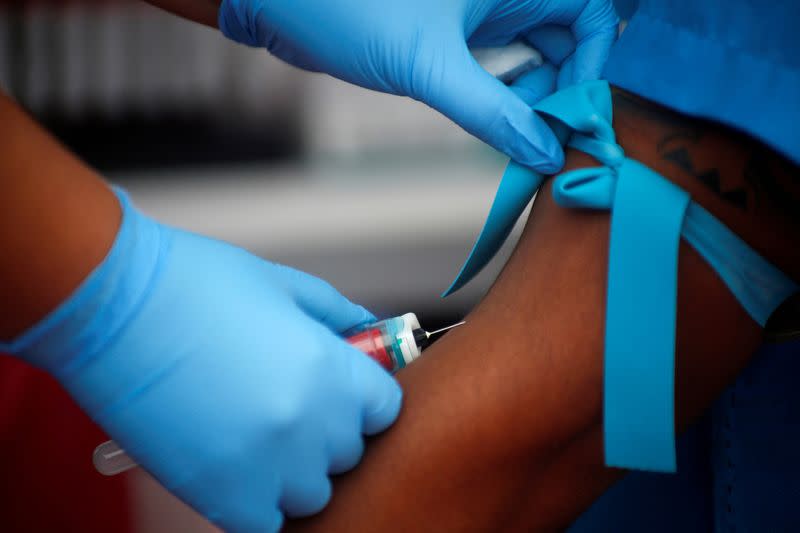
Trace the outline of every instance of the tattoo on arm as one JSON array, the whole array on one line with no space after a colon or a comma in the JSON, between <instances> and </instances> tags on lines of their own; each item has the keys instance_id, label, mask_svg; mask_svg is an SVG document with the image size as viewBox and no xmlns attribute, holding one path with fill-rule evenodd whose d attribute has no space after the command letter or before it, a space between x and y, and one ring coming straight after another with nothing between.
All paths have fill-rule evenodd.
<instances>
[{"instance_id":1,"label":"tattoo on arm","mask_svg":"<svg viewBox=\"0 0 800 533\"><path fill-rule=\"evenodd\" d=\"M742 211L757 212L762 209L779 210L800 225L800 168L757 141L717 123L685 116L617 88L613 88L614 108L623 108L649 121L657 122L663 126L664 132L657 144L657 151L663 159L699 181L727 204ZM730 140L732 147L742 146L746 151L740 170L723 174L718 166L720 136Z\"/></svg>"},{"instance_id":2,"label":"tattoo on arm","mask_svg":"<svg viewBox=\"0 0 800 533\"><path fill-rule=\"evenodd\" d=\"M724 189L722 185L722 180L718 169L714 167L704 168L699 169L695 167L689 149L685 146L679 146L672 148L667 148L660 151L663 159L671 162L675 164L688 174L693 176L727 203L741 210L746 211L748 207L748 190L743 186Z\"/></svg>"}]
</instances>

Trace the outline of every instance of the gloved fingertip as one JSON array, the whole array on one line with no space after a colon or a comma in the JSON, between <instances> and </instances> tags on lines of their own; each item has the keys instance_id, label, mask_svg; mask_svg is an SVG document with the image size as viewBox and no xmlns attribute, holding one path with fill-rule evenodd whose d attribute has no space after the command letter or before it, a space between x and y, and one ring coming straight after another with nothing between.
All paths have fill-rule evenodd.
<instances>
[{"instance_id":1,"label":"gloved fingertip","mask_svg":"<svg viewBox=\"0 0 800 533\"><path fill-rule=\"evenodd\" d=\"M355 323L353 327L371 323L376 322L377 318L374 314L364 307L358 304L354 304L357 308L354 313Z\"/></svg>"},{"instance_id":2,"label":"gloved fingertip","mask_svg":"<svg viewBox=\"0 0 800 533\"><path fill-rule=\"evenodd\" d=\"M546 174L552 174L560 170L564 163L564 154L563 149L554 134L543 120L531 110L530 117L526 120L513 132L514 138L510 140L508 154L513 160L538 172Z\"/></svg>"},{"instance_id":3,"label":"gloved fingertip","mask_svg":"<svg viewBox=\"0 0 800 533\"><path fill-rule=\"evenodd\" d=\"M373 435L384 431L394 423L399 415L402 404L402 391L399 385L394 379L390 377L391 385L387 385L384 400L380 403L376 403L375 407L365 413L363 431L367 435Z\"/></svg>"},{"instance_id":4,"label":"gloved fingertip","mask_svg":"<svg viewBox=\"0 0 800 533\"><path fill-rule=\"evenodd\" d=\"M342 296L339 297L344 300L343 306L334 313L327 315L323 321L324 324L334 331L342 334L364 325L374 323L377 319L374 314L361 305L354 303Z\"/></svg>"},{"instance_id":5,"label":"gloved fingertip","mask_svg":"<svg viewBox=\"0 0 800 533\"><path fill-rule=\"evenodd\" d=\"M519 163L541 172L553 173L563 166L563 150L549 126L532 110L531 105L512 90L483 70L464 47L463 58L454 57L437 90L426 102L449 117L466 130ZM527 78L530 83L528 89L544 95L554 82L553 70L544 69L540 75Z\"/></svg>"},{"instance_id":6,"label":"gloved fingertip","mask_svg":"<svg viewBox=\"0 0 800 533\"><path fill-rule=\"evenodd\" d=\"M341 474L350 470L356 466L360 461L363 455L364 449L364 441L360 434L358 439L345 446L340 450L331 458L331 462L329 466L329 473L333 475Z\"/></svg>"},{"instance_id":7,"label":"gloved fingertip","mask_svg":"<svg viewBox=\"0 0 800 533\"><path fill-rule=\"evenodd\" d=\"M285 520L284 514L277 505L272 505L265 502L263 507L254 511L255 515L248 515L245 520L232 523L223 519L219 516L211 516L208 514L204 514L206 519L221 530L248 531L262 531L268 533L278 533L283 527Z\"/></svg>"},{"instance_id":8,"label":"gloved fingertip","mask_svg":"<svg viewBox=\"0 0 800 533\"><path fill-rule=\"evenodd\" d=\"M540 66L522 75L515 80L509 88L526 104L532 107L542 99L548 96L554 92L556 88L556 81L558 73L557 69L551 64L546 62Z\"/></svg>"},{"instance_id":9,"label":"gloved fingertip","mask_svg":"<svg viewBox=\"0 0 800 533\"><path fill-rule=\"evenodd\" d=\"M329 478L326 476L318 482L306 501L302 510L298 512L290 513L290 516L297 517L301 517L310 516L318 513L324 509L330 501L332 494L332 485Z\"/></svg>"},{"instance_id":10,"label":"gloved fingertip","mask_svg":"<svg viewBox=\"0 0 800 533\"><path fill-rule=\"evenodd\" d=\"M285 479L284 491L280 503L280 507L287 516L294 518L314 515L326 507L332 497L332 484L323 466L310 461L302 465L300 471L294 471L294 477Z\"/></svg>"},{"instance_id":11,"label":"gloved fingertip","mask_svg":"<svg viewBox=\"0 0 800 533\"><path fill-rule=\"evenodd\" d=\"M565 161L565 157L563 149L560 145L557 145L557 152L550 155L549 159L542 162L536 165L532 165L531 168L543 174L550 175L558 173L563 168Z\"/></svg>"},{"instance_id":12,"label":"gloved fingertip","mask_svg":"<svg viewBox=\"0 0 800 533\"><path fill-rule=\"evenodd\" d=\"M362 393L362 412L363 420L362 433L369 435L379 433L392 425L398 416L402 405L402 390L398 382L377 364L359 352L354 361L354 384Z\"/></svg>"},{"instance_id":13,"label":"gloved fingertip","mask_svg":"<svg viewBox=\"0 0 800 533\"><path fill-rule=\"evenodd\" d=\"M596 30L578 42L575 52L572 57L573 63L569 77L569 84L576 84L600 78L605 65L609 57L611 49L618 36L618 19L614 16L604 28Z\"/></svg>"},{"instance_id":14,"label":"gloved fingertip","mask_svg":"<svg viewBox=\"0 0 800 533\"><path fill-rule=\"evenodd\" d=\"M270 276L281 280L292 296L299 307L312 318L334 331L340 333L366 323L374 322L376 318L372 313L362 306L353 302L343 295L328 282L304 272L280 264L268 264L268 271Z\"/></svg>"}]
</instances>

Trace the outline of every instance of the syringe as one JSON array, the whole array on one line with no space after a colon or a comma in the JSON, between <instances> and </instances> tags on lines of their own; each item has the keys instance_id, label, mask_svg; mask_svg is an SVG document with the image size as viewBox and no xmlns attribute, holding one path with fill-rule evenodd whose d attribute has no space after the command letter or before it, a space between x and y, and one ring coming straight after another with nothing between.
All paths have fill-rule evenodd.
<instances>
[{"instance_id":1,"label":"syringe","mask_svg":"<svg viewBox=\"0 0 800 533\"><path fill-rule=\"evenodd\" d=\"M428 332L422 329L417 318L414 313L407 313L403 315L383 320L363 327L351 332L346 339L346 341L378 362L383 368L392 373L396 372L420 356L423 349L429 345L431 337L464 324L463 321L432 332Z\"/></svg>"},{"instance_id":2,"label":"syringe","mask_svg":"<svg viewBox=\"0 0 800 533\"><path fill-rule=\"evenodd\" d=\"M464 324L465 320L431 332L422 329L414 312L387 319L361 327L348 333L346 341L376 361L386 370L393 373L404 367L420 356L423 349L429 345L432 337ZM93 452L93 463L98 472L104 475L112 476L138 466L136 462L129 456L112 439L99 445Z\"/></svg>"}]
</instances>

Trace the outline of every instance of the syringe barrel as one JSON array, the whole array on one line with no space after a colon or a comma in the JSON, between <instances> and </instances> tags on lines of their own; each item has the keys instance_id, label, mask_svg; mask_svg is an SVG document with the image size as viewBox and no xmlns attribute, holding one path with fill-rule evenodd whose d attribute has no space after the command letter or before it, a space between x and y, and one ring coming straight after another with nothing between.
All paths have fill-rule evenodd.
<instances>
[{"instance_id":1,"label":"syringe barrel","mask_svg":"<svg viewBox=\"0 0 800 533\"><path fill-rule=\"evenodd\" d=\"M416 341L414 331L422 331L415 313L408 313L401 316L391 318L367 325L348 336L346 341L379 363L383 368L392 373L396 372L421 355L421 348Z\"/></svg>"}]
</instances>

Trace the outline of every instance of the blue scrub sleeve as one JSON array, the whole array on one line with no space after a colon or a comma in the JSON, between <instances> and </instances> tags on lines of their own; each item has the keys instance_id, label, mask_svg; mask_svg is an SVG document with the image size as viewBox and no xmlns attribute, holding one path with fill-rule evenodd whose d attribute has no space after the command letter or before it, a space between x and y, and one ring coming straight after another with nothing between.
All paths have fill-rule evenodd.
<instances>
[{"instance_id":1,"label":"blue scrub sleeve","mask_svg":"<svg viewBox=\"0 0 800 533\"><path fill-rule=\"evenodd\" d=\"M800 3L796 0L778 0L767 2L752 0L641 0L637 9L612 52L604 73L605 78L615 85L684 114L716 121L742 131L762 141L794 162L800 164L800 71Z\"/></svg>"}]
</instances>

